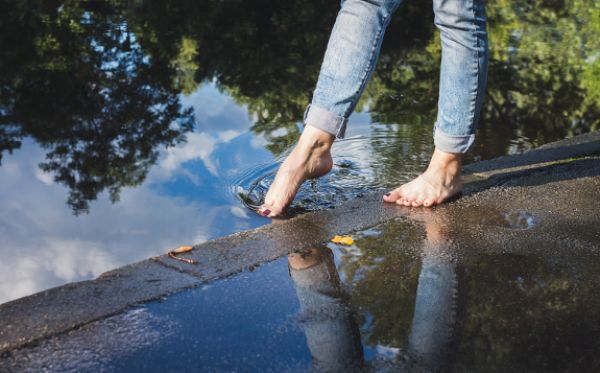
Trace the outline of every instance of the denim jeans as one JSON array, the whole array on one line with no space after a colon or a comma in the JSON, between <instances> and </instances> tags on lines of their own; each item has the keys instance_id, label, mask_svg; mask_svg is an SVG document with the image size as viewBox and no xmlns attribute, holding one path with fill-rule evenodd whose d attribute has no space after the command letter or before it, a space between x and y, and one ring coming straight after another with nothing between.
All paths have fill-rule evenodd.
<instances>
[{"instance_id":1,"label":"denim jeans","mask_svg":"<svg viewBox=\"0 0 600 373\"><path fill-rule=\"evenodd\" d=\"M473 142L486 84L488 56L486 22L484 0L433 0L435 24L439 28L442 47L442 56L437 119L434 128L434 144L440 150L453 153L465 153ZM380 50L384 34L392 15L403 0L344 0L331 34L312 101L307 108L304 119L305 123L340 138L344 137L347 121L373 72Z\"/></svg>"},{"instance_id":2,"label":"denim jeans","mask_svg":"<svg viewBox=\"0 0 600 373\"><path fill-rule=\"evenodd\" d=\"M312 367L310 371L341 372L356 371L363 363L363 353L359 329L354 319L353 314L346 295L342 288L331 250L326 249L322 258L323 261L311 267L303 269L290 269L290 275L294 283L301 311L300 316L308 345L312 358Z\"/></svg>"}]
</instances>

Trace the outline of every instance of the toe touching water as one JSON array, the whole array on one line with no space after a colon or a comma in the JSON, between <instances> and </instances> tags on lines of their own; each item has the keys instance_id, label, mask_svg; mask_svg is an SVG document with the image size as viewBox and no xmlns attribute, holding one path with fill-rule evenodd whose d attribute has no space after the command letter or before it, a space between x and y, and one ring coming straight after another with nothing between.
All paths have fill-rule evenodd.
<instances>
[{"instance_id":1,"label":"toe touching water","mask_svg":"<svg viewBox=\"0 0 600 373\"><path fill-rule=\"evenodd\" d=\"M280 216L284 213L284 209L292 202L301 185L305 180L317 178L325 175L332 169L333 161L331 154L331 148L334 138L333 136L321 130L308 125L303 132L298 143L280 167L273 182L270 187L265 197L264 203L258 210L259 214L268 217L275 217Z\"/></svg>"}]
</instances>

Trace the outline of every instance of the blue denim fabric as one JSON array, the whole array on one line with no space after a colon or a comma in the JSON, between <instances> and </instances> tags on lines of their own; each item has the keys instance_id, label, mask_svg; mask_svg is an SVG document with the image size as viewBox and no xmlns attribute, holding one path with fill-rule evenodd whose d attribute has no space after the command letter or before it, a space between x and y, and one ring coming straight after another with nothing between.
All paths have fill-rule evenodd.
<instances>
[{"instance_id":1,"label":"blue denim fabric","mask_svg":"<svg viewBox=\"0 0 600 373\"><path fill-rule=\"evenodd\" d=\"M347 297L342 290L331 251L324 261L310 268L300 270L290 269L290 275L294 282L301 311L300 315L307 342L312 358L312 371L341 372L356 371L363 363L363 355L359 329L354 320L351 309L347 302Z\"/></svg>"},{"instance_id":2,"label":"blue denim fabric","mask_svg":"<svg viewBox=\"0 0 600 373\"><path fill-rule=\"evenodd\" d=\"M418 358L435 371L444 371L443 366L446 362L452 342L453 333L457 323L455 310L456 310L457 281L455 269L456 265L448 258L426 255L423 259L421 271L419 277L411 330L409 337L408 350L410 354Z\"/></svg>"},{"instance_id":3,"label":"blue denim fabric","mask_svg":"<svg viewBox=\"0 0 600 373\"><path fill-rule=\"evenodd\" d=\"M442 55L438 114L434 129L434 141L437 148L443 151L455 153L465 153L473 142L486 84L487 68L487 36L484 0L434 0L435 24L439 28L442 45ZM304 120L306 124L323 130L339 138L344 138L347 121L373 72L380 50L384 34L392 15L403 0L344 0L342 4L330 37L312 102L307 109Z\"/></svg>"}]
</instances>

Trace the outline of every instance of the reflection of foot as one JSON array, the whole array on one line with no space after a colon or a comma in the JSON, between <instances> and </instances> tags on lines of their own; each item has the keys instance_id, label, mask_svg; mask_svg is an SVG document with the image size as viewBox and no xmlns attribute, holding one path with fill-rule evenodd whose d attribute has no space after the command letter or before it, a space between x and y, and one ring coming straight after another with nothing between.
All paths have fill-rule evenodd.
<instances>
[{"instance_id":1,"label":"reflection of foot","mask_svg":"<svg viewBox=\"0 0 600 373\"><path fill-rule=\"evenodd\" d=\"M394 203L401 205L417 207L422 206L429 207L440 204L461 192L462 188L462 182L460 177L461 163L461 158L460 154L446 153L436 149L428 168L424 173L412 181L403 185L387 194L383 198L385 202Z\"/></svg>"},{"instance_id":2,"label":"reflection of foot","mask_svg":"<svg viewBox=\"0 0 600 373\"><path fill-rule=\"evenodd\" d=\"M264 204L258 210L259 214L269 217L275 217L283 214L284 208L291 203L301 185L306 179L317 178L326 174L331 170L333 163L330 151L334 138L335 137L312 126L306 126L295 148L283 163L277 173L275 178L266 195Z\"/></svg>"}]
</instances>

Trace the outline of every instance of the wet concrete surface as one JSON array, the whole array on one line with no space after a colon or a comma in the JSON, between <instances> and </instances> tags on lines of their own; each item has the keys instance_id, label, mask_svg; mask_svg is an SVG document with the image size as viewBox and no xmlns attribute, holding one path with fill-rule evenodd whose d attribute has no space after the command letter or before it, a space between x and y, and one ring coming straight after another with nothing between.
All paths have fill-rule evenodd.
<instances>
[{"instance_id":1,"label":"wet concrete surface","mask_svg":"<svg viewBox=\"0 0 600 373\"><path fill-rule=\"evenodd\" d=\"M466 169L468 183L464 198L429 211L381 204L379 195L368 195L327 211L313 213L200 245L187 257L197 260L198 266L181 263L164 256L107 273L96 280L63 286L0 306L0 371L79 370L153 370L202 367L206 370L290 370L354 368L382 370L448 370L551 371L595 371L600 363L595 355L600 329L598 296L600 292L600 201L600 133L592 133L522 155L473 164ZM294 266L317 256L324 272L310 276L294 275ZM354 246L324 245L333 235L350 233L357 239ZM196 287L157 302L143 303L189 287ZM301 251L301 260L286 259L285 254ZM330 252L336 258L333 263L324 259Z\"/></svg>"}]
</instances>

